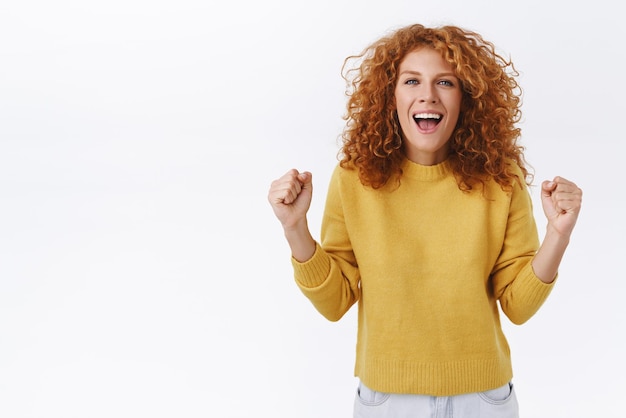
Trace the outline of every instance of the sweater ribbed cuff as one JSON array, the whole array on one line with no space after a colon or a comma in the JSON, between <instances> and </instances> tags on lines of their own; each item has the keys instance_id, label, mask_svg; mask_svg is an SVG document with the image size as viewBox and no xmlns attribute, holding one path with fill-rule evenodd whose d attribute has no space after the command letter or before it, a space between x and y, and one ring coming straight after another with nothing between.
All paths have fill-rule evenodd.
<instances>
[{"instance_id":1,"label":"sweater ribbed cuff","mask_svg":"<svg viewBox=\"0 0 626 418\"><path fill-rule=\"evenodd\" d=\"M300 262L292 257L291 261L293 266L295 279L300 286L307 288L315 288L323 284L330 272L330 259L326 253L321 249L320 245L316 241L316 248L312 257L308 260L304 262Z\"/></svg>"},{"instance_id":2,"label":"sweater ribbed cuff","mask_svg":"<svg viewBox=\"0 0 626 418\"><path fill-rule=\"evenodd\" d=\"M525 295L526 303L533 305L541 306L551 292L557 280L558 276L550 283L546 283L537 277L532 268L532 264L529 264L527 273L524 278L524 286L528 289Z\"/></svg>"},{"instance_id":3,"label":"sweater ribbed cuff","mask_svg":"<svg viewBox=\"0 0 626 418\"><path fill-rule=\"evenodd\" d=\"M511 284L510 295L511 305L508 307L504 305L502 307L511 321L516 324L522 324L531 318L539 309L548 297L555 285L556 279L550 283L545 283L538 278L533 271L530 263L520 272L520 273L515 281Z\"/></svg>"}]
</instances>

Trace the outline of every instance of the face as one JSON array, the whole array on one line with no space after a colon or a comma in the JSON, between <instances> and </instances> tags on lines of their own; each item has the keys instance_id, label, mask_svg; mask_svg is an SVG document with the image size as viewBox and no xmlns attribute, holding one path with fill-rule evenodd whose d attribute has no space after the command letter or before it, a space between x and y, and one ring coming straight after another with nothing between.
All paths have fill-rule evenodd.
<instances>
[{"instance_id":1,"label":"face","mask_svg":"<svg viewBox=\"0 0 626 418\"><path fill-rule=\"evenodd\" d=\"M424 48L408 53L400 63L397 84L395 90L395 102L406 151L406 155L409 160L424 165L432 165L440 163L447 158L450 138L455 128L460 112L462 93L460 84L451 67L441 56L437 51L429 48Z\"/></svg>"}]
</instances>

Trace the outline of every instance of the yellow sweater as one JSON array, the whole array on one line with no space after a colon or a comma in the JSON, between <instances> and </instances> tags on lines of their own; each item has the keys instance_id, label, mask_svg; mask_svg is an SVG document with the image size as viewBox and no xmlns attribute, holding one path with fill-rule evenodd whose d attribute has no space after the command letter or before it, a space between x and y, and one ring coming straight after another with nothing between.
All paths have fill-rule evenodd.
<instances>
[{"instance_id":1,"label":"yellow sweater","mask_svg":"<svg viewBox=\"0 0 626 418\"><path fill-rule=\"evenodd\" d=\"M528 189L517 186L508 194L494 182L488 183L485 195L478 191L467 193L460 191L447 161L434 166L422 166L405 160L400 186L389 185L377 190L361 185L356 170L335 169L329 186L320 242L313 257L302 264L292 259L296 283L321 314L331 321L339 320L358 300L358 326L355 373L368 387L382 392L422 394L444 396L488 390L503 385L513 377L509 347L501 328L498 305L513 323L520 324L529 319L545 301L555 283L545 284L536 277L530 265L539 243Z\"/></svg>"}]
</instances>

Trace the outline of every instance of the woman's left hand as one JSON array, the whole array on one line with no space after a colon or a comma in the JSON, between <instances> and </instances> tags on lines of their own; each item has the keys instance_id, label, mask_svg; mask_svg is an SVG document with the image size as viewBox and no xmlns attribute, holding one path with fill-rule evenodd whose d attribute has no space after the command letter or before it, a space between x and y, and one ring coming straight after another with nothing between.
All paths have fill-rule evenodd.
<instances>
[{"instance_id":1,"label":"woman's left hand","mask_svg":"<svg viewBox=\"0 0 626 418\"><path fill-rule=\"evenodd\" d=\"M564 178L556 176L552 181L544 181L541 186L541 198L543 209L548 221L548 228L551 228L560 235L569 238L575 225L580 211L582 199L582 190L574 183Z\"/></svg>"}]
</instances>

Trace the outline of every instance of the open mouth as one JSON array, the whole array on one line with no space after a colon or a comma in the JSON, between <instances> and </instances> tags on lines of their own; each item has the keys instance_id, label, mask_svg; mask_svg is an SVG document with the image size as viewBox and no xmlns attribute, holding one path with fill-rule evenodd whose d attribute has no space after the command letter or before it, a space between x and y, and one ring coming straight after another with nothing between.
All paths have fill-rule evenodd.
<instances>
[{"instance_id":1,"label":"open mouth","mask_svg":"<svg viewBox=\"0 0 626 418\"><path fill-rule=\"evenodd\" d=\"M432 130L438 125L442 118L442 114L430 113L420 113L413 115L413 118L417 124L419 129L424 131L428 131Z\"/></svg>"}]
</instances>

